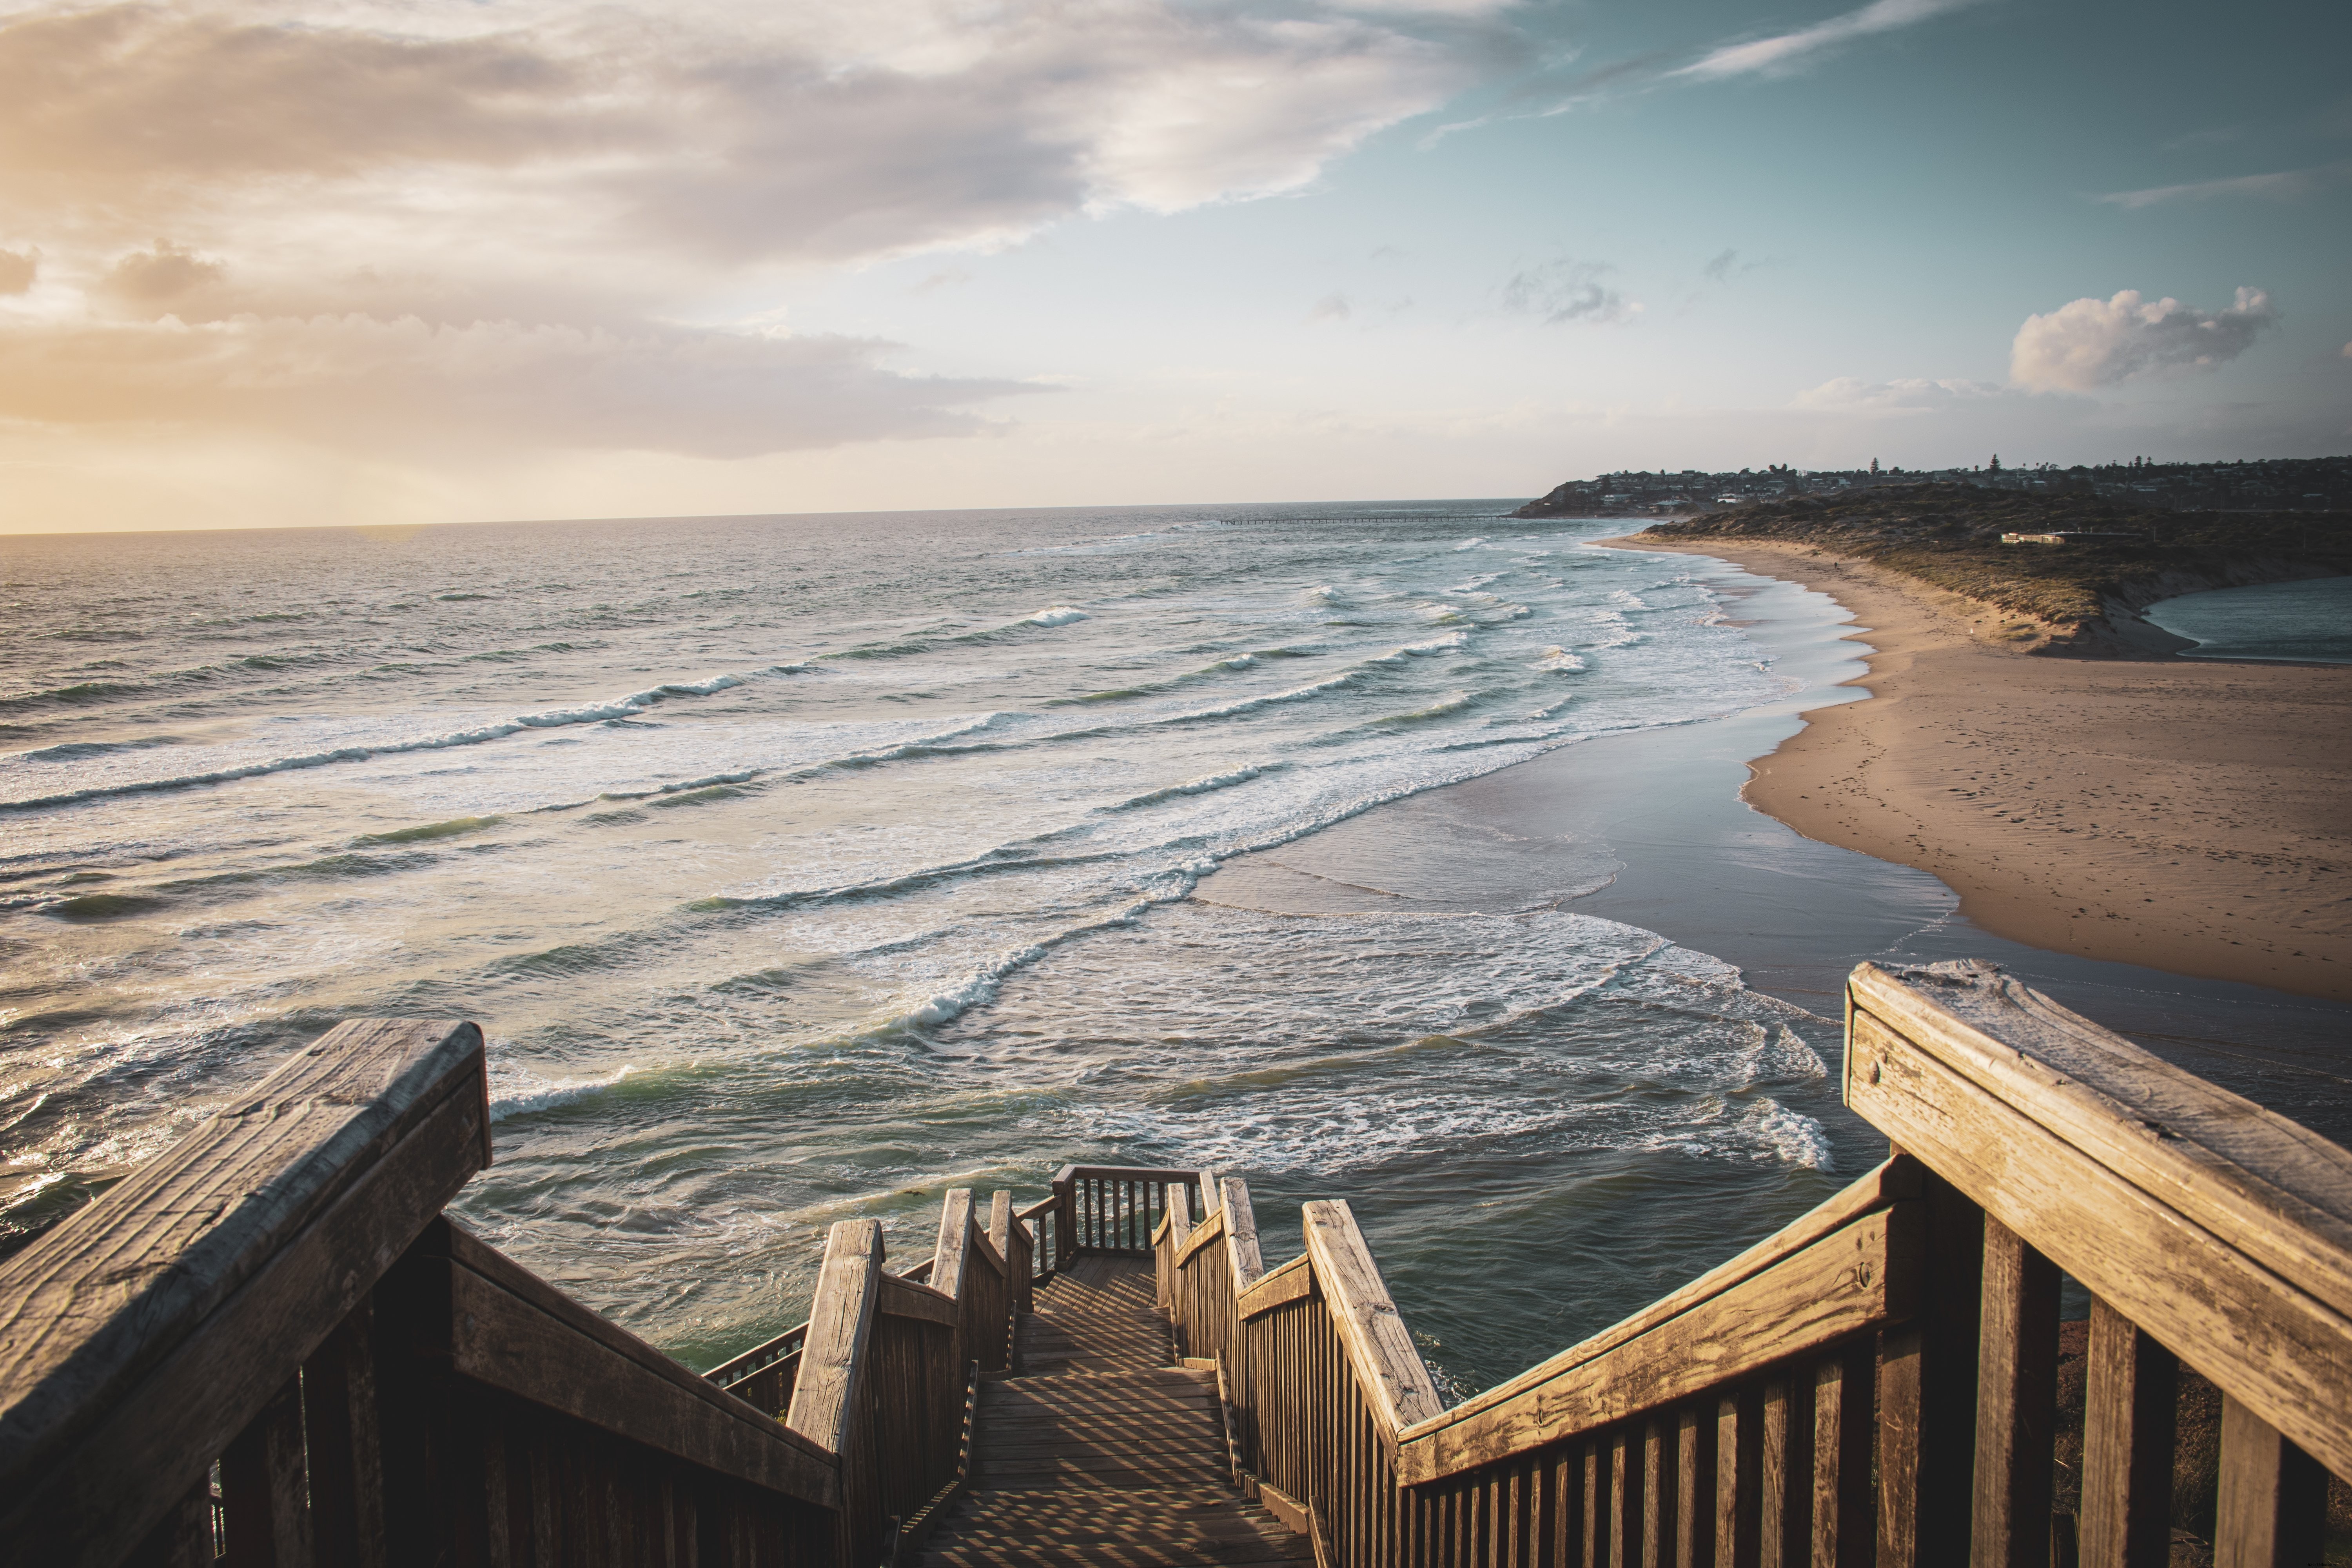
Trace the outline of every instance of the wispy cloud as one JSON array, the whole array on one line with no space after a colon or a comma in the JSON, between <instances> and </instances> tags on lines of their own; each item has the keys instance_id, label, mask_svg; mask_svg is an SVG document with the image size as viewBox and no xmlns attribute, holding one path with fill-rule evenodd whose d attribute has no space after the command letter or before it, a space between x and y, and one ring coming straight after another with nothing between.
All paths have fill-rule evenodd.
<instances>
[{"instance_id":1,"label":"wispy cloud","mask_svg":"<svg viewBox=\"0 0 2352 1568\"><path fill-rule=\"evenodd\" d=\"M1978 0L1874 0L1863 8L1792 31L1717 47L1695 62L1667 74L1671 77L1718 79L1747 74L1780 75L1795 70L1811 57L1854 39L1905 28L1973 4Z\"/></svg>"},{"instance_id":2,"label":"wispy cloud","mask_svg":"<svg viewBox=\"0 0 2352 1568\"><path fill-rule=\"evenodd\" d=\"M2179 201L2194 202L2231 196L2251 196L2292 201L2352 177L2352 160L2309 168L2238 176L2100 195L2095 200L2131 209Z\"/></svg>"},{"instance_id":3,"label":"wispy cloud","mask_svg":"<svg viewBox=\"0 0 2352 1568\"><path fill-rule=\"evenodd\" d=\"M1547 325L1618 323L1638 315L1644 308L1602 280L1615 269L1608 264L1564 258L1516 272L1503 286L1502 305L1507 311L1536 317Z\"/></svg>"}]
</instances>

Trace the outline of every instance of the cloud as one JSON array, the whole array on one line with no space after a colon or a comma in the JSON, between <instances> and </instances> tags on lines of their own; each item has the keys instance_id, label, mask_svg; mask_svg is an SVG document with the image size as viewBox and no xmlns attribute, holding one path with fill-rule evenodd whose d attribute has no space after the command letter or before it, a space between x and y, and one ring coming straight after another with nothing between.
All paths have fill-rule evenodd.
<instances>
[{"instance_id":1,"label":"cloud","mask_svg":"<svg viewBox=\"0 0 2352 1568\"><path fill-rule=\"evenodd\" d=\"M1809 58L1853 39L1901 29L1972 4L1976 0L1874 0L1862 8L1795 31L1717 47L1694 63L1667 75L1717 80L1745 74L1786 75L1800 68Z\"/></svg>"},{"instance_id":2,"label":"cloud","mask_svg":"<svg viewBox=\"0 0 2352 1568\"><path fill-rule=\"evenodd\" d=\"M1502 306L1508 312L1535 316L1548 325L1576 323L1604 324L1627 321L1643 309L1601 280L1615 268L1606 264L1564 258L1515 273L1503 286Z\"/></svg>"},{"instance_id":3,"label":"cloud","mask_svg":"<svg viewBox=\"0 0 2352 1568\"><path fill-rule=\"evenodd\" d=\"M635 448L725 456L992 428L971 406L1039 387L1025 380L922 378L887 368L888 343L757 330L782 319L782 281L818 267L1014 242L1054 224L1123 208L1164 212L1297 190L1378 130L1447 100L1490 66L1500 0L1297 6L1282 0L1126 0L1109 6L1034 0L959 8L920 0L814 0L784 8L739 4L481 6L465 0L225 0L201 9L122 3L0 14L0 210L32 251L0 254L0 291L30 295L0 318L0 414L65 427L154 423L236 427L349 447L446 442Z\"/></svg>"},{"instance_id":4,"label":"cloud","mask_svg":"<svg viewBox=\"0 0 2352 1568\"><path fill-rule=\"evenodd\" d=\"M1791 406L1810 411L1839 413L1880 418L1917 416L1948 411L1963 405L1979 405L2002 395L2002 389L1991 384L1957 379L1937 380L1912 378L1874 383L1859 377L1840 377L1800 393L1791 401Z\"/></svg>"},{"instance_id":5,"label":"cloud","mask_svg":"<svg viewBox=\"0 0 2352 1568\"><path fill-rule=\"evenodd\" d=\"M2050 313L2031 315L2018 331L2012 348L2011 378L2028 390L2086 392L2137 377L2212 367L2241 355L2275 318L2268 294L2261 289L2238 288L2233 304L2217 312L2203 312L2170 298L2147 303L2137 290L2123 290L2107 300L2081 298Z\"/></svg>"},{"instance_id":6,"label":"cloud","mask_svg":"<svg viewBox=\"0 0 2352 1568\"><path fill-rule=\"evenodd\" d=\"M169 311L192 293L221 281L226 270L221 263L196 256L160 238L150 250L134 252L120 258L106 273L101 289L131 307L158 314Z\"/></svg>"},{"instance_id":7,"label":"cloud","mask_svg":"<svg viewBox=\"0 0 2352 1568\"><path fill-rule=\"evenodd\" d=\"M622 330L485 321L457 326L352 315L73 325L0 334L0 416L66 426L176 425L280 434L350 448L415 451L508 446L640 449L733 458L865 440L976 434L988 426L965 410L972 404L1046 389L1016 382L903 375L878 363L893 345L865 339L748 334L650 326Z\"/></svg>"},{"instance_id":8,"label":"cloud","mask_svg":"<svg viewBox=\"0 0 2352 1568\"><path fill-rule=\"evenodd\" d=\"M2246 175L2101 195L2095 200L2132 209L2178 201L2201 201L2220 197L2246 195L2285 201L2299 198L2352 176L2352 160L2307 169Z\"/></svg>"},{"instance_id":9,"label":"cloud","mask_svg":"<svg viewBox=\"0 0 2352 1568\"><path fill-rule=\"evenodd\" d=\"M1334 292L1326 296L1316 304L1309 313L1309 321L1347 321L1353 315L1350 303L1345 293Z\"/></svg>"}]
</instances>

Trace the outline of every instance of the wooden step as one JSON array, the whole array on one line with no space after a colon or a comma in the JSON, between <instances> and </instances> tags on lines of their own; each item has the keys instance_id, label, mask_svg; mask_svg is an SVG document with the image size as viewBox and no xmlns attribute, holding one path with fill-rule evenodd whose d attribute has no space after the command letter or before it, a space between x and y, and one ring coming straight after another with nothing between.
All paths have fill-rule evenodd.
<instances>
[{"instance_id":1,"label":"wooden step","mask_svg":"<svg viewBox=\"0 0 2352 1568\"><path fill-rule=\"evenodd\" d=\"M1171 1366L1172 1345L1166 1324L1152 1307L1153 1282L1148 1261L1087 1257L1038 1292L1038 1310L1020 1320L1015 1373L982 1385L969 1489L928 1542L919 1562L934 1568L1019 1568L1088 1564L1118 1568L1231 1568L1313 1561L1312 1545L1234 1491L1214 1373Z\"/></svg>"}]
</instances>

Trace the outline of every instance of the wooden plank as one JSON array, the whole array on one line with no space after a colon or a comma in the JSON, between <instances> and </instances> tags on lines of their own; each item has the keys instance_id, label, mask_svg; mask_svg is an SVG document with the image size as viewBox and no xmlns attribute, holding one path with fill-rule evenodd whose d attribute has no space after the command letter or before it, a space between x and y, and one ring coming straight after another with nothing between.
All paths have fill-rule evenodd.
<instances>
[{"instance_id":1,"label":"wooden plank","mask_svg":"<svg viewBox=\"0 0 2352 1568\"><path fill-rule=\"evenodd\" d=\"M1442 1408L1428 1372L1385 1287L1349 1209L1344 1202L1320 1201L1303 1205L1302 1214L1307 1252L1332 1324L1336 1327L1384 1447L1392 1447L1398 1430ZM1241 1184L1228 1179L1229 1191ZM1235 1209L1245 1206L1245 1193Z\"/></svg>"},{"instance_id":2,"label":"wooden plank","mask_svg":"<svg viewBox=\"0 0 2352 1568\"><path fill-rule=\"evenodd\" d=\"M1986 964L1964 963L1895 971L1864 963L1853 972L1849 987L1863 1007L1974 1082L2206 1231L2225 1237L2263 1267L2288 1278L2338 1312L2352 1318L2352 1151L2148 1053ZM1857 1063L1848 1057L1849 1096Z\"/></svg>"},{"instance_id":3,"label":"wooden plank","mask_svg":"<svg viewBox=\"0 0 2352 1568\"><path fill-rule=\"evenodd\" d=\"M1238 1296L1236 1309L1242 1321L1248 1321L1293 1301L1307 1299L1314 1293L1315 1282L1308 1256L1304 1253L1265 1275Z\"/></svg>"},{"instance_id":4,"label":"wooden plank","mask_svg":"<svg viewBox=\"0 0 2352 1568\"><path fill-rule=\"evenodd\" d=\"M0 1537L46 1565L110 1565L127 1553L377 1280L479 1164L484 1117L478 1035L454 1031L404 1058L377 1032L358 1034L363 1066L355 1081L309 1076L286 1094L260 1091L159 1160L188 1179L147 1183L148 1167L7 1262L14 1289L0 1285L0 1346L14 1334L47 1374L13 1365L0 1374L24 1396L0 1415ZM112 1257L139 1277L156 1255L146 1241L193 1235L205 1279L242 1274L243 1281L156 1363L135 1331L151 1300L177 1332L190 1294L148 1274L116 1287L79 1271ZM92 1302L116 1300L124 1317L90 1331L87 1356L59 1353L61 1338L42 1331L38 1301L75 1294L69 1326L89 1331ZM236 1214L270 1223L237 1232L275 1252L247 1271L208 1245ZM289 1238L276 1221L297 1197L332 1186L336 1196ZM439 1090L418 1115L351 1103L390 1079L394 1100ZM138 1183L126 1205L152 1208L156 1232L142 1240L137 1215L93 1214ZM191 1144L236 1170L181 1157ZM321 1061L306 1054L264 1084ZM114 1374L135 1363L144 1374L124 1382ZM274 1108L287 1126L266 1125Z\"/></svg>"},{"instance_id":5,"label":"wooden plank","mask_svg":"<svg viewBox=\"0 0 2352 1568\"><path fill-rule=\"evenodd\" d=\"M883 1245L879 1222L865 1219L835 1222L830 1228L793 1401L784 1425L834 1457L845 1454L855 1407L856 1378L870 1335L882 1268Z\"/></svg>"},{"instance_id":6,"label":"wooden plank","mask_svg":"<svg viewBox=\"0 0 2352 1568\"><path fill-rule=\"evenodd\" d=\"M2085 1375L2085 1427L2078 1542L2081 1568L2166 1568L2170 1560L2170 1525L2179 1365L2170 1352L2102 1300L2094 1300L2088 1326Z\"/></svg>"},{"instance_id":7,"label":"wooden plank","mask_svg":"<svg viewBox=\"0 0 2352 1568\"><path fill-rule=\"evenodd\" d=\"M1436 1419L1450 1423L1470 1419L1570 1369L1594 1359L1748 1280L1864 1215L1921 1194L1925 1172L1918 1163L1898 1155L1884 1163L1782 1229L1624 1320L1447 1411Z\"/></svg>"},{"instance_id":8,"label":"wooden plank","mask_svg":"<svg viewBox=\"0 0 2352 1568\"><path fill-rule=\"evenodd\" d=\"M1672 1405L1780 1360L1911 1315L1918 1301L1926 1215L1919 1204L1906 1203L1868 1215L1768 1269L1593 1361L1573 1366L1465 1422L1434 1425L1405 1436L1399 1448L1399 1480L1414 1486Z\"/></svg>"},{"instance_id":9,"label":"wooden plank","mask_svg":"<svg viewBox=\"0 0 2352 1568\"><path fill-rule=\"evenodd\" d=\"M1849 1104L2027 1239L2066 1272L2157 1337L2263 1419L2341 1475L2352 1476L2352 1321L2131 1183L1869 1015L1856 1010L1849 1052Z\"/></svg>"},{"instance_id":10,"label":"wooden plank","mask_svg":"<svg viewBox=\"0 0 2352 1568\"><path fill-rule=\"evenodd\" d=\"M2324 1558L2326 1487L2325 1471L2244 1404L2224 1394L2213 1568L2315 1568Z\"/></svg>"},{"instance_id":11,"label":"wooden plank","mask_svg":"<svg viewBox=\"0 0 2352 1568\"><path fill-rule=\"evenodd\" d=\"M1973 1568L2049 1568L2060 1275L2059 1270L2012 1230L1990 1215L1983 1225L1984 1245L1970 1560Z\"/></svg>"}]
</instances>

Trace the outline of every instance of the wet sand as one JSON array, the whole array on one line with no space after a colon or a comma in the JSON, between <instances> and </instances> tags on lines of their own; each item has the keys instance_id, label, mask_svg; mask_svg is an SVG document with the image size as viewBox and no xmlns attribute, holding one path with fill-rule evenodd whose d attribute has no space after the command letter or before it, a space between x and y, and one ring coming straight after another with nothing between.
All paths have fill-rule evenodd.
<instances>
[{"instance_id":1,"label":"wet sand","mask_svg":"<svg viewBox=\"0 0 2352 1568\"><path fill-rule=\"evenodd\" d=\"M2245 662L2091 660L2025 655L1994 642L2001 622L1980 607L1860 563L1796 547L1710 542L1669 552L1705 556L1830 594L1858 620L1848 635L1867 643L1866 700L1814 711L1804 728L1756 763L1744 798L1808 837L1929 872L1958 894L1960 911L1980 928L2044 950L2347 1002L2352 995L2352 668Z\"/></svg>"}]
</instances>

